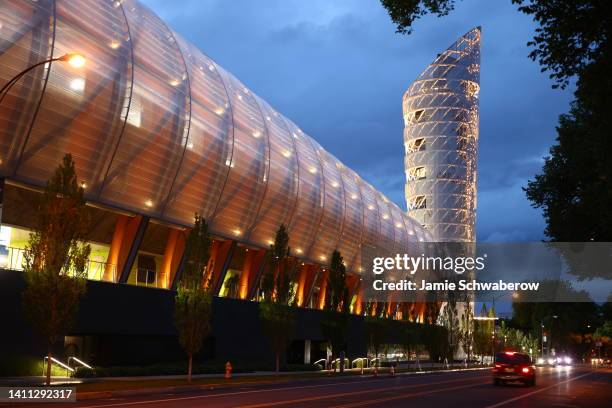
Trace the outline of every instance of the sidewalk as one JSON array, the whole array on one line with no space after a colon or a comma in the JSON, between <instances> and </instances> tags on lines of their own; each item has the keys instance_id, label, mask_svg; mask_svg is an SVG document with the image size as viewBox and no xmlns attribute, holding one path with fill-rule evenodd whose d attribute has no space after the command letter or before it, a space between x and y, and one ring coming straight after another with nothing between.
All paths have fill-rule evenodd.
<instances>
[{"instance_id":1,"label":"sidewalk","mask_svg":"<svg viewBox=\"0 0 612 408\"><path fill-rule=\"evenodd\" d=\"M225 389L248 385L256 385L275 384L292 381L324 379L335 379L344 377L363 378L379 378L391 377L390 368L379 368L377 376L374 373L374 369L365 369L363 376L360 369L354 369L346 370L344 374L334 373L328 370L315 372L284 372L277 375L273 372L245 373L241 375L237 374L228 380L219 376L194 379L195 383L189 384L182 378L182 384L167 386L151 387L151 382L143 383L141 387L94 391L87 387L109 385L114 379L96 384L85 384L77 387L78 400L102 398L108 398L145 395L188 392L203 390ZM440 369L417 371L404 371L396 372L395 376L420 375L431 375L461 371L477 371L490 369L490 367L472 367L468 368ZM122 382L122 385L137 385L133 382ZM169 380L156 380L162 382ZM198 380L204 382L198 384ZM142 381L142 377L137 377Z\"/></svg>"},{"instance_id":2,"label":"sidewalk","mask_svg":"<svg viewBox=\"0 0 612 408\"><path fill-rule=\"evenodd\" d=\"M79 399L109 398L113 397L187 392L225 388L248 385L277 384L281 382L321 379L332 379L342 377L361 377L372 378L376 376L373 368L365 368L362 376L360 368L346 369L344 374L327 370L320 371L274 372L265 371L233 374L231 379L225 379L223 374L204 374L192 376L192 383L187 382L185 375L122 377L109 377L78 379L66 377L52 377L52 385L71 385L77 387L77 394ZM398 376L431 374L449 372L482 370L490 367L479 367L444 369L436 367L432 370L427 367L420 371L402 371L402 367L394 374ZM19 386L39 386L44 382L44 378L40 376L25 377L0 378L0 386L14 385ZM378 368L378 377L384 377L390 376L390 367Z\"/></svg>"}]
</instances>

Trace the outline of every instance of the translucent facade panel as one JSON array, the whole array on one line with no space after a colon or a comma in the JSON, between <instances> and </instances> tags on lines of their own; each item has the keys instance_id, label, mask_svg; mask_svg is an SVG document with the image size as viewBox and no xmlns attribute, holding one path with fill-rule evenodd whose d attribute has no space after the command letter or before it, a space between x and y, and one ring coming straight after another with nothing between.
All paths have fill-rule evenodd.
<instances>
[{"instance_id":1,"label":"translucent facade panel","mask_svg":"<svg viewBox=\"0 0 612 408\"><path fill-rule=\"evenodd\" d=\"M299 166L299 188L296 208L290 224L290 246L296 255L306 257L315 239L318 239L316 235L322 216L324 203L322 169L316 153L308 136L299 130L292 122L288 122L292 136L296 142Z\"/></svg>"},{"instance_id":2,"label":"translucent facade panel","mask_svg":"<svg viewBox=\"0 0 612 408\"><path fill-rule=\"evenodd\" d=\"M399 250L399 246L395 242L396 229L394 224L389 201L382 194L378 193L376 196L380 215L381 237L380 242L391 251Z\"/></svg>"},{"instance_id":3,"label":"translucent facade panel","mask_svg":"<svg viewBox=\"0 0 612 408\"><path fill-rule=\"evenodd\" d=\"M405 163L407 180L405 192L409 214L426 227L436 241L473 241L475 237L477 143L479 135L479 118L478 105L480 62L480 28L475 28L464 35L436 58L411 85L404 96L403 105L405 126L404 141L406 148ZM416 168L423 168L422 177L415 177Z\"/></svg>"},{"instance_id":4,"label":"translucent facade panel","mask_svg":"<svg viewBox=\"0 0 612 408\"><path fill-rule=\"evenodd\" d=\"M258 104L264 117L269 143L269 173L265 195L260 205L255 223L248 241L264 246L268 246L274 240L275 234L281 224L288 225L296 204L298 189L298 162L295 144L287 123L280 114L273 109L270 105L256 96Z\"/></svg>"},{"instance_id":5,"label":"translucent facade panel","mask_svg":"<svg viewBox=\"0 0 612 408\"><path fill-rule=\"evenodd\" d=\"M381 235L381 224L382 216L379 210L377 197L378 193L370 184L360 179L359 185L361 193L361 197L363 202L363 210L364 230L362 236L362 243L373 244L379 242Z\"/></svg>"},{"instance_id":6,"label":"translucent facade panel","mask_svg":"<svg viewBox=\"0 0 612 408\"><path fill-rule=\"evenodd\" d=\"M338 245L338 249L344 257L348 269L356 270L355 264L358 260L361 241L364 228L363 219L363 203L359 186L359 178L355 173L340 163L340 170L344 189L345 207L345 214L341 237Z\"/></svg>"},{"instance_id":7,"label":"translucent facade panel","mask_svg":"<svg viewBox=\"0 0 612 408\"><path fill-rule=\"evenodd\" d=\"M408 235L404 221L402 212L399 207L392 203L389 204L390 211L394 229L394 236L396 245L399 251L403 252L407 251L408 244L409 240Z\"/></svg>"},{"instance_id":8,"label":"translucent facade panel","mask_svg":"<svg viewBox=\"0 0 612 408\"><path fill-rule=\"evenodd\" d=\"M16 172L24 178L33 175L41 182L48 180L66 153L72 154L80 181L84 184L89 197L95 195L105 174L107 163L121 134L127 110L124 106L125 98L116 95L129 97L132 69L130 45L126 41L129 37L125 18L120 7L113 7L112 3L89 0L78 2L66 0L56 0L56 29L54 53L57 57L76 50L87 58L87 64L81 68L74 68L67 63L56 62L52 64L47 86L31 133L27 140ZM101 23L92 25L91 21L97 21Z\"/></svg>"},{"instance_id":9,"label":"translucent facade panel","mask_svg":"<svg viewBox=\"0 0 612 408\"><path fill-rule=\"evenodd\" d=\"M133 50L134 66L134 79L129 110L125 128L104 179L100 197L102 201L152 215L160 215L177 172L186 144L190 116L189 87L184 61L173 34L158 17L136 1L126 0L123 5L130 30L130 41Z\"/></svg>"},{"instance_id":10,"label":"translucent facade panel","mask_svg":"<svg viewBox=\"0 0 612 408\"><path fill-rule=\"evenodd\" d=\"M164 213L164 217L180 223L190 222L198 211L207 221L212 215L219 200L223 186L230 168L226 163L231 161L233 135L231 111L226 91L215 64L195 47L177 36L176 38L186 62L191 92L191 115L189 133L183 159L170 193Z\"/></svg>"},{"instance_id":11,"label":"translucent facade panel","mask_svg":"<svg viewBox=\"0 0 612 408\"><path fill-rule=\"evenodd\" d=\"M404 213L402 214L406 228L406 233L407 231L409 241L414 241L417 239L416 238L415 234L417 229L421 229L422 227L415 222L416 221Z\"/></svg>"},{"instance_id":12,"label":"translucent facade panel","mask_svg":"<svg viewBox=\"0 0 612 408\"><path fill-rule=\"evenodd\" d=\"M38 62L70 52L84 53L88 63L78 70L58 61L35 70L19 80L0 106L0 169L2 176L42 188L66 151L73 154L88 200L188 227L197 211L209 221L210 233L267 248L280 224L288 225L293 255L325 265L334 249L341 250L350 271L360 272L360 250L365 242L387 246L389 250L402 250L411 239L432 239L427 231L298 128L221 67L166 26L157 16L136 1L5 0L0 9L0 78L6 82L22 70ZM428 182L430 174L446 175L455 182L446 185L446 202L449 207L466 206L464 191L471 184L459 183L457 176L471 174L470 163L444 161L444 152L458 150L470 156L472 123L464 122L465 110L456 108L429 112L421 93L448 88L476 92L471 84L438 67L431 73L447 72L443 82L429 76L416 83L414 99L404 101L411 110L404 119L423 136L420 146L411 148L423 158L434 158L438 164L421 163ZM453 136L438 142L436 134L452 132ZM426 184L414 188L414 194L425 195ZM431 119L445 119L443 126Z\"/></svg>"},{"instance_id":13,"label":"translucent facade panel","mask_svg":"<svg viewBox=\"0 0 612 408\"><path fill-rule=\"evenodd\" d=\"M344 188L342 179L339 167L340 163L337 159L327 152L315 141L311 139L322 167L323 172L324 190L324 210L317 234L317 237L311 250L311 258L325 262L331 259L331 255L333 250L337 249L341 233L343 229L345 220L344 215L345 211Z\"/></svg>"},{"instance_id":14,"label":"translucent facade panel","mask_svg":"<svg viewBox=\"0 0 612 408\"><path fill-rule=\"evenodd\" d=\"M3 0L0 12L0 83L5 84L28 67L52 57L53 20L53 0L43 0L36 2L27 2L19 0ZM17 81L10 89L0 104L0 172L4 175L12 174L19 159L31 123L34 117L37 105L41 98L49 65L36 68Z\"/></svg>"},{"instance_id":15,"label":"translucent facade panel","mask_svg":"<svg viewBox=\"0 0 612 408\"><path fill-rule=\"evenodd\" d=\"M225 163L230 167L228 176L218 205L211 222L212 228L222 235L240 238L247 236L250 229L253 225L268 181L268 159L267 135L261 112L251 92L231 74L221 68L217 67L228 92L233 123L233 147L231 160Z\"/></svg>"}]
</instances>

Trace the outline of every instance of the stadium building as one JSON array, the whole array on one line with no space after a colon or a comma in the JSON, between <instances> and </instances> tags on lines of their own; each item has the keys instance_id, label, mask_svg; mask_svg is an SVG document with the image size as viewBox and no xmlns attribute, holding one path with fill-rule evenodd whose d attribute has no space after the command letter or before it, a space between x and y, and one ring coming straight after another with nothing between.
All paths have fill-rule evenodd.
<instances>
[{"instance_id":1,"label":"stadium building","mask_svg":"<svg viewBox=\"0 0 612 408\"><path fill-rule=\"evenodd\" d=\"M236 341L254 331L248 320L259 297L259 281L266 264L266 254L281 223L288 226L292 259L296 274L296 301L303 315L324 307L327 278L326 267L333 250L340 250L347 265L350 311L359 318L363 313L360 284L362 246L384 243L390 251L407 252L410 243L435 240L438 229L417 214L412 218L231 74L167 26L159 17L137 1L79 0L10 0L0 8L0 84L5 84L31 66L49 60L21 76L0 99L0 270L5 307L18 307L24 249L35 220L36 204L41 192L65 153L72 153L93 221L89 238L92 250L88 266L88 289L75 330L65 341L97 361L124 363L135 353L154 356L176 341L171 315L173 294L181 272L185 239L197 211L207 220L214 240L209 265L217 310L213 322L218 354L227 346L237 357ZM16 314L6 318L18 335L9 339L9 348L33 348L26 322ZM316 341L318 329L304 325L298 359L310 360L310 341ZM86 65L76 68L57 58L75 52L86 56ZM422 322L425 304L410 305L410 319ZM412 112L414 104L409 97L407 112ZM134 350L146 342L148 351Z\"/></svg>"}]
</instances>

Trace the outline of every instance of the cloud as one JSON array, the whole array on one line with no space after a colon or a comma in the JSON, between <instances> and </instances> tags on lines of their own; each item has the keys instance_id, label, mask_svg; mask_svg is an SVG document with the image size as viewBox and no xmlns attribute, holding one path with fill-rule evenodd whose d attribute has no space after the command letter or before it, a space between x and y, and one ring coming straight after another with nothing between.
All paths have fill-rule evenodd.
<instances>
[{"instance_id":1,"label":"cloud","mask_svg":"<svg viewBox=\"0 0 612 408\"><path fill-rule=\"evenodd\" d=\"M525 45L533 35L535 26L530 17L520 14L512 3L480 0L458 2L454 11L447 17L426 16L416 23L414 33L409 36L399 35L378 0L314 0L306 2L298 0L253 1L249 0L187 0L181 1L145 0L168 24L239 78L254 91L291 119L328 150L405 209L404 195L402 95L414 78L444 49L471 28L480 24L483 28L480 107L478 238L483 239L523 240L541 239L544 226L540 212L531 208L520 187L542 168L539 160L555 140L555 127L559 114L567 112L572 90L553 90L546 73L541 73L538 65L527 58L530 49Z\"/></svg>"}]
</instances>

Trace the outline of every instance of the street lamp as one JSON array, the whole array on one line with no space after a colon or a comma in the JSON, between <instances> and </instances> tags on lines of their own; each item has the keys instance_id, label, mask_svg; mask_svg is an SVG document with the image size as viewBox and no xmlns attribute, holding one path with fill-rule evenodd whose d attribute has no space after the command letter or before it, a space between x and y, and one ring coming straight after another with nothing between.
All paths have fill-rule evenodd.
<instances>
[{"instance_id":1,"label":"street lamp","mask_svg":"<svg viewBox=\"0 0 612 408\"><path fill-rule=\"evenodd\" d=\"M550 319L551 317L555 319L559 316L555 315L550 315L541 319L541 354L543 359L544 357L544 320L546 319ZM551 343L551 333L549 333L548 339L547 343L550 345ZM550 352L550 347L549 348L549 354Z\"/></svg>"},{"instance_id":2,"label":"street lamp","mask_svg":"<svg viewBox=\"0 0 612 408\"><path fill-rule=\"evenodd\" d=\"M59 57L52 58L42 61L30 66L19 73L15 76L3 86L0 90L0 104L8 92L11 87L21 78L26 74L37 67L45 64L54 62L56 61L65 62L74 68L79 69L83 67L86 62L86 58L82 54L76 53L67 53Z\"/></svg>"}]
</instances>

